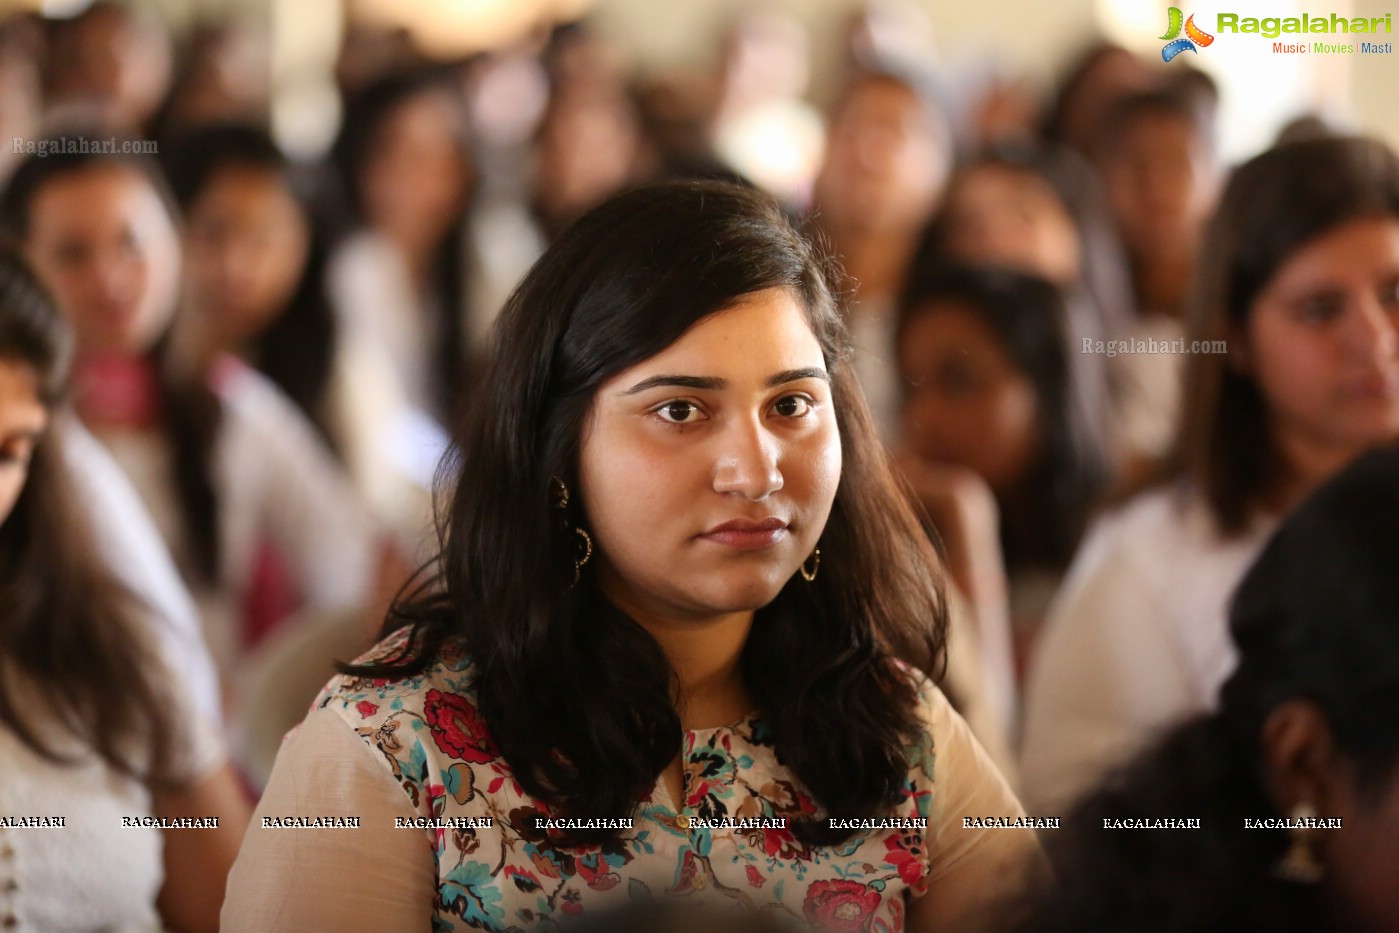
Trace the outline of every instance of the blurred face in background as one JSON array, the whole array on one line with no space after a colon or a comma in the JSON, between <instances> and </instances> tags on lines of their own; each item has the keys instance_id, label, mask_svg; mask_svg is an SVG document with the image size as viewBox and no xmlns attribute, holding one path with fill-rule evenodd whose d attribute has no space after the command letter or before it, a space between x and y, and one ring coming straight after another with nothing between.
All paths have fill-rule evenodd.
<instances>
[{"instance_id":1,"label":"blurred face in background","mask_svg":"<svg viewBox=\"0 0 1399 933\"><path fill-rule=\"evenodd\" d=\"M903 410L903 436L912 453L925 460L962 466L977 472L999 494L1017 486L1029 472L1040 447L1039 406L1032 380L1016 366L993 331L970 309L957 302L933 302L918 309L906 325L899 348L899 365L907 388Z\"/></svg>"},{"instance_id":2,"label":"blurred face in background","mask_svg":"<svg viewBox=\"0 0 1399 933\"><path fill-rule=\"evenodd\" d=\"M1156 251L1167 250L1192 249L1214 204L1221 176L1210 146L1192 121L1179 114L1157 113L1139 115L1097 158L1113 217L1130 253L1148 262Z\"/></svg>"},{"instance_id":3,"label":"blurred face in background","mask_svg":"<svg viewBox=\"0 0 1399 933\"><path fill-rule=\"evenodd\" d=\"M371 224L410 249L425 249L436 243L460 220L471 179L469 157L463 138L463 106L446 90L428 90L403 100L379 125L360 179L362 199Z\"/></svg>"},{"instance_id":4,"label":"blurred face in background","mask_svg":"<svg viewBox=\"0 0 1399 933\"><path fill-rule=\"evenodd\" d=\"M39 397L39 378L32 366L20 360L0 358L0 525L7 519L27 480L29 463L35 446L48 423L48 412Z\"/></svg>"},{"instance_id":5,"label":"blurred face in background","mask_svg":"<svg viewBox=\"0 0 1399 933\"><path fill-rule=\"evenodd\" d=\"M946 250L951 257L966 263L999 267L1041 276L1061 287L1074 285L1081 275L1081 247L1079 233L1069 210L1048 181L1032 171L993 163L974 166L958 174L950 187L945 206Z\"/></svg>"},{"instance_id":6,"label":"blurred face in background","mask_svg":"<svg viewBox=\"0 0 1399 933\"><path fill-rule=\"evenodd\" d=\"M1348 458L1373 446L1399 438L1399 218L1385 217L1347 222L1302 245L1287 258L1255 300L1245 329L1243 362L1264 396L1272 429L1285 450L1305 449Z\"/></svg>"},{"instance_id":7,"label":"blurred face in background","mask_svg":"<svg viewBox=\"0 0 1399 933\"><path fill-rule=\"evenodd\" d=\"M129 131L137 131L151 119L169 91L172 72L172 51L168 33L160 20L109 4L100 4L58 28L50 66L55 98L98 106L104 118Z\"/></svg>"},{"instance_id":8,"label":"blurred face in background","mask_svg":"<svg viewBox=\"0 0 1399 933\"><path fill-rule=\"evenodd\" d=\"M563 91L551 102L539 131L536 152L536 195L540 208L555 222L562 223L577 217L627 185L632 178L640 152L641 137L637 119L629 103L621 94L600 89L592 91Z\"/></svg>"},{"instance_id":9,"label":"blurred face in background","mask_svg":"<svg viewBox=\"0 0 1399 933\"><path fill-rule=\"evenodd\" d=\"M185 236L185 262L192 311L199 315L199 323L222 348L235 349L256 338L285 311L302 277L310 247L311 232L301 206L279 173L262 167L233 165L216 172L189 208Z\"/></svg>"},{"instance_id":10,"label":"blurred face in background","mask_svg":"<svg viewBox=\"0 0 1399 933\"><path fill-rule=\"evenodd\" d=\"M815 202L823 219L836 229L880 233L909 234L921 227L940 202L949 166L948 145L941 126L925 102L911 88L895 80L868 78L856 82L835 112L830 126L825 160L815 185Z\"/></svg>"},{"instance_id":11,"label":"blurred face in background","mask_svg":"<svg viewBox=\"0 0 1399 933\"><path fill-rule=\"evenodd\" d=\"M79 354L133 356L146 354L170 324L178 297L180 270L180 246L175 224L164 200L140 169L118 163L99 164L51 179L37 191L30 206L30 222L23 246L28 260L75 329Z\"/></svg>"}]
</instances>

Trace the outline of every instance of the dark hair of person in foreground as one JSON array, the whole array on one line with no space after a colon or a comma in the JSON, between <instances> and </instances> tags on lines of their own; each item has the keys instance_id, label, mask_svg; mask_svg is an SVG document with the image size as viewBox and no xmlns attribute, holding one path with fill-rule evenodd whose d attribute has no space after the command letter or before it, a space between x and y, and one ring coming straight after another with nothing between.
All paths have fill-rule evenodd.
<instances>
[{"instance_id":1,"label":"dark hair of person in foreground","mask_svg":"<svg viewBox=\"0 0 1399 933\"><path fill-rule=\"evenodd\" d=\"M1184 723L1080 804L1063 829L1045 838L1059 884L1015 929L1021 933L1286 931L1378 933L1399 928L1399 723L1399 449L1367 454L1325 485L1288 518L1237 589L1230 613L1231 634L1241 660L1222 690L1220 710ZM1243 821L1295 817L1301 803L1310 804L1319 818L1342 818L1341 829L1315 830L1307 840L1323 872L1316 882L1287 881L1276 871L1294 841L1285 829L1246 829ZM1104 830L1104 818L1200 818L1199 830Z\"/></svg>"},{"instance_id":2,"label":"dark hair of person in foreground","mask_svg":"<svg viewBox=\"0 0 1399 933\"><path fill-rule=\"evenodd\" d=\"M67 756L43 737L44 728L16 689L15 679L41 687L48 714L56 718L61 730L95 753L115 771L160 787L170 770L175 724L170 721L168 698L151 677L155 666L149 645L136 632L137 599L104 569L93 537L67 480L68 465L52 420L64 398L73 336L50 298L15 250L0 243L0 362L30 368L36 378L40 402L50 415L50 427L34 445L24 486L8 516L0 515L0 671L0 725L41 756L62 762Z\"/></svg>"},{"instance_id":3,"label":"dark hair of person in foreground","mask_svg":"<svg viewBox=\"0 0 1399 933\"><path fill-rule=\"evenodd\" d=\"M942 659L946 614L938 563L912 507L897 486L848 363L848 345L828 259L762 194L718 182L684 182L637 189L596 208L567 229L508 301L494 335L493 351L448 472L455 486L440 516L441 552L434 581L392 610L384 631L413 626L405 656L342 670L372 677L407 677L426 668L448 643L463 644L479 668L480 710L522 787L564 814L627 816L679 751L682 734L673 671L656 640L602 597L590 567L573 586L578 506L570 503L566 523L555 506L552 476L576 488L580 438L600 384L666 348L697 322L760 290L786 287L800 300L825 356L843 459L841 479L821 541L823 564L814 584L795 577L757 615L741 661L746 688L771 731L778 756L828 812L874 815L894 803L906 773L904 742L918 730L914 686L895 658L935 675ZM799 822L797 832L825 845L850 835ZM575 834L580 843L610 839L617 831Z\"/></svg>"}]
</instances>

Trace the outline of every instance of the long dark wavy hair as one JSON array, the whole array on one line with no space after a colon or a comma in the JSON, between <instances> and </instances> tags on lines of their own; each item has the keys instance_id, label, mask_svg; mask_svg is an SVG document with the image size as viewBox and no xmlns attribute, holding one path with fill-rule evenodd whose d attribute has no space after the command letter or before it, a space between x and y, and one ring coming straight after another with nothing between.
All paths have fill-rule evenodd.
<instances>
[{"instance_id":1,"label":"long dark wavy hair","mask_svg":"<svg viewBox=\"0 0 1399 933\"><path fill-rule=\"evenodd\" d=\"M1320 707L1339 753L1352 765L1362 806L1380 806L1399 769L1399 575L1399 448L1365 455L1326 483L1287 518L1234 593L1229 625L1240 663L1221 691L1219 711L1185 722L1088 797L1047 841L1061 883L1015 927L1025 933L1067 933L1088 930L1110 933L1216 933L1220 931L1338 931L1349 929L1326 900L1326 886L1289 883L1272 872L1290 842L1284 831L1245 830L1243 820L1286 816L1272 793L1261 737L1270 713L1289 700L1306 699ZM1104 832L1103 818L1200 818L1199 830Z\"/></svg>"},{"instance_id":2,"label":"long dark wavy hair","mask_svg":"<svg viewBox=\"0 0 1399 933\"><path fill-rule=\"evenodd\" d=\"M565 814L627 816L679 752L682 733L673 671L656 640L602 596L589 570L574 587L575 542L554 508L550 477L576 478L582 428L604 381L667 348L695 323L756 291L785 287L800 299L826 358L844 460L842 475L821 541L822 565L814 584L795 578L757 616L740 664L746 686L770 729L778 755L829 814L873 814L894 805L907 774L906 743L918 733L913 683L896 659L936 676L941 673L946 617L941 570L912 506L893 476L852 372L829 259L788 223L775 203L753 191L718 182L682 182L637 189L595 208L565 231L533 268L501 313L479 397L469 410L449 474L456 483L440 517L441 550L435 579L393 608L384 631L411 625L411 637L400 656L341 669L360 676L405 677L428 668L450 642L473 655L481 710L500 749L529 793ZM798 830L811 842L834 842L850 834L822 829L813 819ZM617 831L576 832L578 842L612 840Z\"/></svg>"},{"instance_id":3,"label":"long dark wavy hair","mask_svg":"<svg viewBox=\"0 0 1399 933\"><path fill-rule=\"evenodd\" d=\"M327 288L326 273L334 243L333 224L315 176L292 164L266 131L246 123L225 123L199 126L176 136L161 153L161 160L177 203L186 214L222 172L242 168L273 176L297 203L309 234L309 247L305 264L285 308L245 349L251 363L300 407L328 444L334 446L335 440L329 424L328 395L338 334L335 315Z\"/></svg>"},{"instance_id":4,"label":"long dark wavy hair","mask_svg":"<svg viewBox=\"0 0 1399 933\"><path fill-rule=\"evenodd\" d=\"M1191 338L1203 341L1241 340L1257 298L1292 253L1317 237L1351 221L1380 217L1399 219L1399 157L1380 141L1362 138L1325 138L1283 145L1263 153L1236 170L1227 185L1205 236L1188 330ZM1187 359L1182 420L1172 453L1162 472L1167 478L1188 477L1201 492L1222 534L1241 535L1286 480L1285 463L1269 425L1268 405L1254 377L1233 367L1225 354L1193 354Z\"/></svg>"},{"instance_id":5,"label":"long dark wavy hair","mask_svg":"<svg viewBox=\"0 0 1399 933\"><path fill-rule=\"evenodd\" d=\"M1067 568L1093 512L1107 489L1109 472L1106 454L1089 441L1090 433L1078 421L1083 415L1072 399L1064 329L1067 312L1062 295L1054 285L1038 277L1007 270L943 264L925 257L914 264L899 300L898 344L912 321L939 303L953 303L974 315L994 336L1008 357L1032 384L1038 404L1039 450L1022 485L1030 492L1027 514L1015 525L1002 510L1002 542L1008 566L1013 570L1025 567Z\"/></svg>"},{"instance_id":6,"label":"long dark wavy hair","mask_svg":"<svg viewBox=\"0 0 1399 933\"><path fill-rule=\"evenodd\" d=\"M137 613L144 610L135 597L106 571L80 507L70 489L60 433L49 430L34 448L26 483L9 516L0 522L0 669L18 674L18 682L38 686L53 715L42 723L55 724L117 771L159 787L168 780L175 726L170 717L169 697L152 675L157 668L151 647L136 627ZM71 335L52 301L14 249L0 245L0 361L31 367L39 379L40 401L53 417L62 405L72 347ZM71 759L43 737L42 724L27 707L14 679L0 677L0 725L41 756L63 763Z\"/></svg>"},{"instance_id":7,"label":"long dark wavy hair","mask_svg":"<svg viewBox=\"0 0 1399 933\"><path fill-rule=\"evenodd\" d=\"M170 440L176 492L193 559L192 564L181 563L186 576L212 585L220 574L219 500L213 481L212 453L222 420L222 405L201 373L179 373L169 364L167 335L158 340L147 355L157 375L159 398L163 415L162 428ZM47 156L31 156L19 165L0 197L0 219L4 232L23 242L29 233L32 205L44 187L72 177L117 166L133 171L157 194L178 229L180 213L158 164L149 155L121 152L74 152L55 145Z\"/></svg>"}]
</instances>

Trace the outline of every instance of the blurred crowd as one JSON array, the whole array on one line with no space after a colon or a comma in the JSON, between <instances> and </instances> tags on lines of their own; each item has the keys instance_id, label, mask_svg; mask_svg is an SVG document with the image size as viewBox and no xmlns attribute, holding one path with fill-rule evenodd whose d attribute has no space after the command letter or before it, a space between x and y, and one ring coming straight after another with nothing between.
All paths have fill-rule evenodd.
<instances>
[{"instance_id":1,"label":"blurred crowd","mask_svg":"<svg viewBox=\"0 0 1399 933\"><path fill-rule=\"evenodd\" d=\"M1364 451L1399 439L1399 284L1393 154L1373 143L1346 146L1319 120L1298 119L1238 191L1216 144L1218 89L1183 60L1164 65L1105 43L1084 50L1049 89L1002 81L968 87L941 70L924 22L875 1L849 15L826 101L811 101L811 43L799 21L771 11L734 20L709 71L637 74L587 21L554 25L514 45L457 61L431 61L403 34L350 22L335 75L343 103L339 129L323 158L288 155L272 133L268 37L238 24L204 24L179 37L146 11L99 0L68 20L14 13L0 28L0 227L74 329L69 418L62 430L79 508L99 528L105 559L160 620L158 641L211 735L231 748L238 786L255 801L281 739L333 670L374 640L390 598L436 550L432 487L502 304L547 244L580 215L619 191L658 179L721 178L767 190L831 248L843 267L853 362L883 438L943 553L954 591L947 693L1034 813L1054 815L1166 725L1212 708L1235 660L1224 622L1229 594L1279 522L1301 498ZM1312 146L1300 168L1273 154Z\"/></svg>"}]
</instances>

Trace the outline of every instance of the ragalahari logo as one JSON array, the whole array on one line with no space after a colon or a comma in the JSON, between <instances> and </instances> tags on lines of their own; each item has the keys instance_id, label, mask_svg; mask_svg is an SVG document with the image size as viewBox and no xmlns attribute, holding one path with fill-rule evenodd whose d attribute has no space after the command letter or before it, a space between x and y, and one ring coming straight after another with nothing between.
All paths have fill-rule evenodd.
<instances>
[{"instance_id":1,"label":"ragalahari logo","mask_svg":"<svg viewBox=\"0 0 1399 933\"><path fill-rule=\"evenodd\" d=\"M1169 20L1167 32L1159 38L1168 42L1162 49L1162 61L1169 62L1184 51L1196 52L1196 46L1203 47L1209 46L1214 40L1214 36L1200 30L1194 23L1193 13L1188 19L1184 19L1182 11L1173 6L1168 9ZM1179 37L1183 27L1186 36Z\"/></svg>"}]
</instances>

